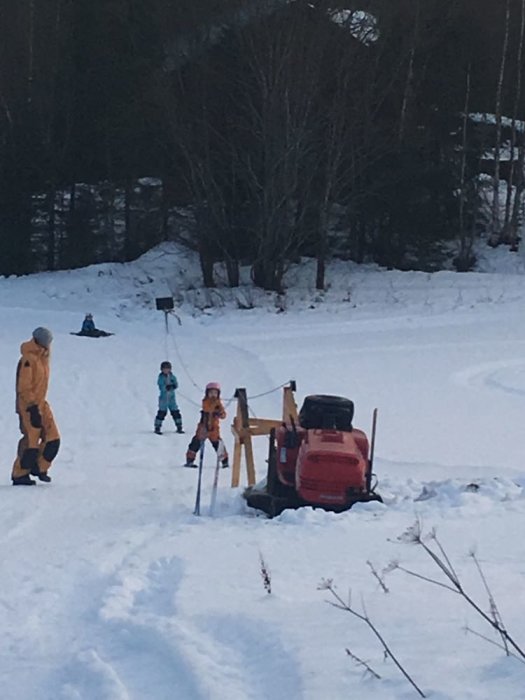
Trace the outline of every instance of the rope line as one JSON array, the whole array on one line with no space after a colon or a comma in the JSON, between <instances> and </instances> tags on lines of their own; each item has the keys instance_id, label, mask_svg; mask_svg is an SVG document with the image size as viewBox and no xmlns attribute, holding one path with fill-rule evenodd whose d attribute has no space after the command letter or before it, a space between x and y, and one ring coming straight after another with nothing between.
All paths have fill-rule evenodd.
<instances>
[{"instance_id":1,"label":"rope line","mask_svg":"<svg viewBox=\"0 0 525 700\"><path fill-rule=\"evenodd\" d=\"M181 366L189 379L191 384L200 391L204 394L204 391L195 381L189 371L183 359L177 343L174 336L171 332L168 325L166 325L166 330L168 338L171 339L172 344Z\"/></svg>"},{"instance_id":2,"label":"rope line","mask_svg":"<svg viewBox=\"0 0 525 700\"><path fill-rule=\"evenodd\" d=\"M248 396L247 399L252 400L268 395L285 387L289 385L289 381L288 381L274 388L262 393L256 394L258 395Z\"/></svg>"},{"instance_id":3,"label":"rope line","mask_svg":"<svg viewBox=\"0 0 525 700\"><path fill-rule=\"evenodd\" d=\"M166 356L169 356L169 341L170 339L178 359L180 365L193 386L204 394L205 390L200 386L196 382L189 371L180 351L174 336L170 330L167 315L165 318L165 338L164 336ZM247 396L247 401L252 401L271 394L289 385L289 380L271 389L252 396ZM196 407L201 408L201 404L192 399L184 394L179 390L177 394ZM223 398L226 408L237 398L233 394L230 398ZM248 410L256 417L254 413L248 405Z\"/></svg>"}]
</instances>

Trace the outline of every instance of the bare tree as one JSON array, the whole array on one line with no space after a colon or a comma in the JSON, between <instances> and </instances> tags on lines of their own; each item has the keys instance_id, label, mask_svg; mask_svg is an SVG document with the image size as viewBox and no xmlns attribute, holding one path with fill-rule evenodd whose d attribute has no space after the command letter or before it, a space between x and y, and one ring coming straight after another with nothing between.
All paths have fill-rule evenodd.
<instances>
[{"instance_id":1,"label":"bare tree","mask_svg":"<svg viewBox=\"0 0 525 700\"><path fill-rule=\"evenodd\" d=\"M500 185L501 145L502 121L502 96L508 50L511 8L511 0L506 0L504 30L496 94L495 109L496 128L495 133L494 164L492 214L490 244L495 246L501 242L500 209L499 197Z\"/></svg>"},{"instance_id":2,"label":"bare tree","mask_svg":"<svg viewBox=\"0 0 525 700\"><path fill-rule=\"evenodd\" d=\"M243 119L253 138L253 151L244 155L246 183L256 211L253 233L257 246L253 269L253 279L257 285L269 290L280 291L288 262L297 253L304 235L295 218L298 188L304 173L314 167L313 120L318 92L323 43L318 40L318 13L306 3L299 3L285 7L280 14L268 14L269 0L261 4L263 13L256 24L241 35L241 52L247 63L252 90L248 89L243 107Z\"/></svg>"},{"instance_id":3,"label":"bare tree","mask_svg":"<svg viewBox=\"0 0 525 700\"><path fill-rule=\"evenodd\" d=\"M420 9L420 3L416 1L414 23L409 55L401 108L399 123L398 141L400 146L402 145L406 129L408 115L409 103L413 95L414 89L414 64L417 46L419 39Z\"/></svg>"},{"instance_id":4,"label":"bare tree","mask_svg":"<svg viewBox=\"0 0 525 700\"><path fill-rule=\"evenodd\" d=\"M304 213L310 206L315 212L314 218L317 226L316 266L316 289L324 290L325 282L326 259L329 248L328 242L333 204L341 198L343 189L348 185L352 168L356 159L349 157L352 151L351 144L364 121L366 92L360 90L355 77L366 70L367 53L363 46L351 36L350 32L355 25L357 11L348 11L338 31L325 31L325 53L335 58L335 65L331 71L332 79L326 92L320 89L319 113L316 120L318 125L318 149L319 157L316 169L316 177L310 180L311 188L305 187L303 193L305 202L301 209ZM336 38L338 49L335 53Z\"/></svg>"},{"instance_id":5,"label":"bare tree","mask_svg":"<svg viewBox=\"0 0 525 700\"><path fill-rule=\"evenodd\" d=\"M524 179L523 166L523 155L525 144L524 126L522 122L519 128L517 122L519 114L522 91L523 67L523 48L525 32L525 0L521 0L520 25L518 44L516 55L516 85L511 127L511 138L509 160L509 171L505 209L503 236L505 242L510 244L513 250L517 250L517 217L512 216L514 211L519 211L523 194L523 183ZM515 187L514 198L514 208L512 204L513 187Z\"/></svg>"},{"instance_id":6,"label":"bare tree","mask_svg":"<svg viewBox=\"0 0 525 700\"><path fill-rule=\"evenodd\" d=\"M29 272L32 267L31 242L31 197L33 184L36 179L37 161L35 150L37 143L33 111L35 64L35 0L22 0L18 3L3 3L0 9L0 230L0 272L9 273Z\"/></svg>"},{"instance_id":7,"label":"bare tree","mask_svg":"<svg viewBox=\"0 0 525 700\"><path fill-rule=\"evenodd\" d=\"M469 119L471 88L471 64L469 63L466 73L465 84L465 98L462 119L461 158L460 167L459 190L459 251L455 262L457 271L465 271L471 268L473 261L473 256L472 249L474 241L474 230L472 225L467 226L466 215L466 208L468 200L468 184L466 174L468 141L467 140Z\"/></svg>"}]
</instances>

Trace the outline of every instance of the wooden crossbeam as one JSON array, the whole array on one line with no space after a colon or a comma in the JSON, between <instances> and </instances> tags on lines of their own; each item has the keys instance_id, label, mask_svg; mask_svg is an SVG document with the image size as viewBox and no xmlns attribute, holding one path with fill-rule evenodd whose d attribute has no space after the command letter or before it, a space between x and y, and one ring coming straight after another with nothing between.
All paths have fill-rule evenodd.
<instances>
[{"instance_id":1,"label":"wooden crossbeam","mask_svg":"<svg viewBox=\"0 0 525 700\"><path fill-rule=\"evenodd\" d=\"M297 408L294 397L295 382L291 382L289 386L283 388L283 407L282 420L249 417L247 393L245 388L237 388L235 394L237 401L237 409L231 428L234 438L234 445L231 487L239 487L240 477L242 453L244 447L248 485L255 485L256 477L253 450L252 437L259 435L269 435L271 430L281 427L284 423L289 429L298 424Z\"/></svg>"}]
</instances>

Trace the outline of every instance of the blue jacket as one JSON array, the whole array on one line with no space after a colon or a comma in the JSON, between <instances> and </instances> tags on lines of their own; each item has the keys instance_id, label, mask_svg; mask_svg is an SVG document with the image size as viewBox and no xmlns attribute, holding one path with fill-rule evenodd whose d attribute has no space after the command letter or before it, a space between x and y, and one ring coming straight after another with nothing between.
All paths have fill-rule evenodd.
<instances>
[{"instance_id":1,"label":"blue jacket","mask_svg":"<svg viewBox=\"0 0 525 700\"><path fill-rule=\"evenodd\" d=\"M89 332L95 330L95 324L93 320L91 319L84 319L83 323L82 324L81 332Z\"/></svg>"},{"instance_id":2,"label":"blue jacket","mask_svg":"<svg viewBox=\"0 0 525 700\"><path fill-rule=\"evenodd\" d=\"M164 374L164 372L160 372L157 382L160 394L159 397L159 401L169 401L169 399L175 399L175 390L179 385L177 378L171 371L169 374Z\"/></svg>"}]
</instances>

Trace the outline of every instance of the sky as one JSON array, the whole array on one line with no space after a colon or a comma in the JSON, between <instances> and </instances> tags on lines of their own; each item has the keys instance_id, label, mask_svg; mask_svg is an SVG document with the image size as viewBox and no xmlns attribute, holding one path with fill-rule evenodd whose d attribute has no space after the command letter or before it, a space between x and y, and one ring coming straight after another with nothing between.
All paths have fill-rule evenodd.
<instances>
[{"instance_id":1,"label":"sky","mask_svg":"<svg viewBox=\"0 0 525 700\"><path fill-rule=\"evenodd\" d=\"M325 581L356 611L369 617L423 695L436 700L523 700L524 659L505 655L487 622L456 593L403 570L446 584L442 572L409 533L417 521L427 546L441 546L469 595L487 612L490 607L485 581L511 637L524 649L525 471L521 431L525 406L525 292L523 258L500 250L482 252L476 273L402 273L337 261L329 266L326 292L315 292L313 261L304 260L288 272L289 290L284 300L247 285L232 291L221 284L225 273L217 267L218 289L201 289L198 264L192 253L166 243L132 263L0 279L0 439L4 445L0 553L2 559L0 681L2 700L267 700L317 700L346 698L398 700L419 696L363 621L337 607ZM198 473L181 465L198 419L204 385L219 380L228 413L221 432L231 454L235 387L247 387L253 416L279 418L282 383L297 381L296 403L312 392L350 397L356 405L354 424L369 434L373 408L378 407L375 469L384 503L360 504L341 515L310 508L286 512L272 520L246 506L241 489L231 489L229 470L221 470L216 512L208 513L216 457L209 446L205 449L201 517L193 516ZM20 345L39 324L54 331L49 399L61 432L62 446L51 471L52 483L13 488L9 476L19 436L14 406L14 380ZM186 433L178 436L168 415L162 436L153 434L159 364L170 359L179 382L178 400ZM97 326L116 334L104 340L74 337L86 312L93 312ZM153 299L172 294L178 315L169 317L167 329ZM254 438L257 478L264 478L267 440ZM268 594L261 573L261 557L272 581ZM370 666L379 679L348 655L347 650Z\"/></svg>"}]
</instances>

